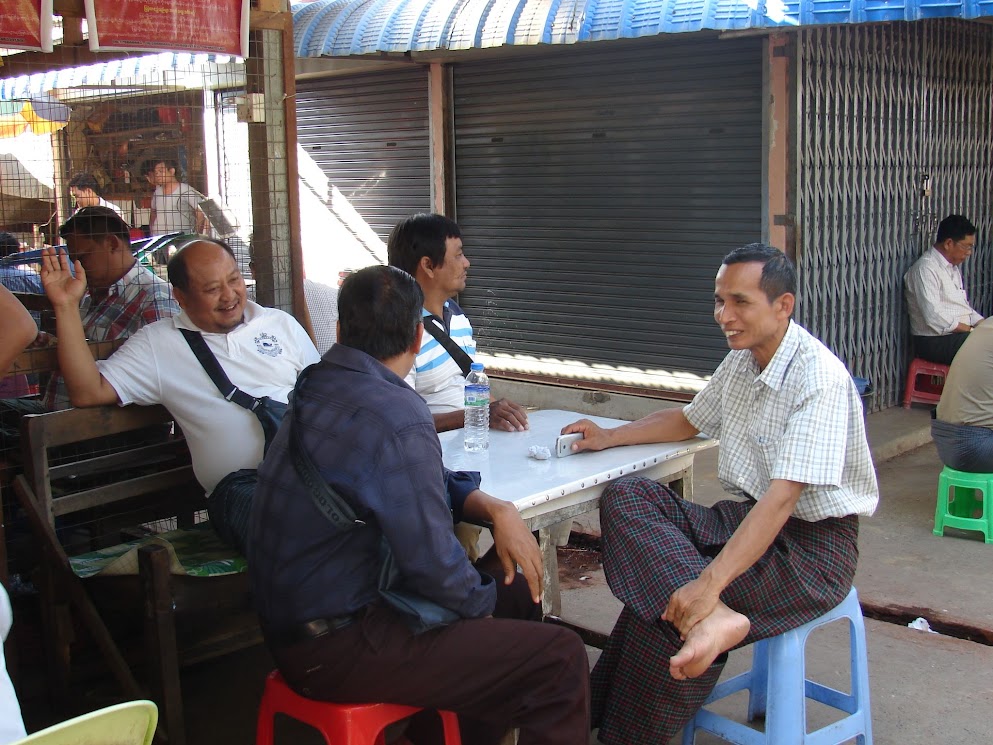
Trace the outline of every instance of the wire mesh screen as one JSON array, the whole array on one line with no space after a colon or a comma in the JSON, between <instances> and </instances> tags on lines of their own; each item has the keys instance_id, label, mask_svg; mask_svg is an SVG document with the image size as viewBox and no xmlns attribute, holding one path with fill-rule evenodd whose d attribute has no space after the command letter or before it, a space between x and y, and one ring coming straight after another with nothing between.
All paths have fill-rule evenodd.
<instances>
[{"instance_id":1,"label":"wire mesh screen","mask_svg":"<svg viewBox=\"0 0 993 745\"><path fill-rule=\"evenodd\" d=\"M94 356L104 359L147 324L179 314L180 308L168 280L167 263L190 234L204 234L227 243L248 286L248 298L291 312L293 308L291 273L291 209L288 197L281 33L262 29L251 33L251 54L247 60L200 54L98 55L107 61L76 68L58 68L46 55L0 50L0 113L0 279L32 312L41 332L33 349L24 352L0 384L0 476L10 572L27 584L34 559L31 537L11 488L15 475L30 470L32 453L25 453L21 427L24 415L66 410L71 402L58 371L54 316L40 278L41 248L62 246L69 259L59 281L61 292L74 292L72 260L79 260L89 286L80 306L84 330ZM53 491L64 496L126 479L133 468L137 478L173 468L186 446L168 427L52 450L54 473L70 473L73 462L96 458L106 465L80 477L53 478ZM88 549L176 526L176 511L148 509L143 504L54 518L58 535ZM148 378L164 374L149 359ZM193 482L181 487L195 490L203 507L203 491ZM141 459L127 455L138 446L143 449Z\"/></svg>"},{"instance_id":2,"label":"wire mesh screen","mask_svg":"<svg viewBox=\"0 0 993 745\"><path fill-rule=\"evenodd\" d=\"M875 409L897 404L910 356L909 330L902 281L904 273L934 239L937 223L949 213L966 214L978 228L976 255L962 267L973 306L985 316L993 310L990 258L993 140L990 91L993 80L993 29L977 24L946 20L904 24L833 27L799 32L798 260L801 280L798 318L845 361L854 374L872 379L876 392Z\"/></svg>"}]
</instances>

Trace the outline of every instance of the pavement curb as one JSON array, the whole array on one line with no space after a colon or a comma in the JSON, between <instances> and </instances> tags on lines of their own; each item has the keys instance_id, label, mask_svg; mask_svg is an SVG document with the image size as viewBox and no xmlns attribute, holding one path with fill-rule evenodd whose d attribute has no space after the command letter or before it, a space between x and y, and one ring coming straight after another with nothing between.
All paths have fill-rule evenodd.
<instances>
[{"instance_id":1,"label":"pavement curb","mask_svg":"<svg viewBox=\"0 0 993 745\"><path fill-rule=\"evenodd\" d=\"M870 446L873 462L878 465L905 453L926 445L932 441L929 421L926 426L916 428L896 437L887 438L877 446Z\"/></svg>"}]
</instances>

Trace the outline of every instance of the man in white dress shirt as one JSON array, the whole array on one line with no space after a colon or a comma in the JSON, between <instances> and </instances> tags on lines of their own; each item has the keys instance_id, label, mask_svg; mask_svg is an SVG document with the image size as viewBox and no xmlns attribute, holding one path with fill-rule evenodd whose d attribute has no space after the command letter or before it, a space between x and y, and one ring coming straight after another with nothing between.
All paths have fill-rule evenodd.
<instances>
[{"instance_id":1,"label":"man in white dress shirt","mask_svg":"<svg viewBox=\"0 0 993 745\"><path fill-rule=\"evenodd\" d=\"M971 256L976 244L976 228L965 216L950 215L939 223L935 244L924 253L905 275L904 280L915 356L940 364L949 365L970 332L983 318L969 303L964 287L960 265Z\"/></svg>"}]
</instances>

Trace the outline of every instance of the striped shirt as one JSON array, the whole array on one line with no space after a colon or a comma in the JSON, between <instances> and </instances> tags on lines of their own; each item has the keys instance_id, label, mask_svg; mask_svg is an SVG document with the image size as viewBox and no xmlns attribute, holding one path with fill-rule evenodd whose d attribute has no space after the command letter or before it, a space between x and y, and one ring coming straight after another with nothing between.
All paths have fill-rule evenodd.
<instances>
[{"instance_id":1,"label":"striped shirt","mask_svg":"<svg viewBox=\"0 0 993 745\"><path fill-rule=\"evenodd\" d=\"M720 439L718 475L725 489L734 494L761 499L775 478L806 484L792 515L810 522L853 514L872 515L878 501L878 488L866 438L862 407L854 382L842 363L822 343L793 321L770 363L761 372L750 350L731 350L706 386L683 410L688 421L699 430Z\"/></svg>"},{"instance_id":2,"label":"striped shirt","mask_svg":"<svg viewBox=\"0 0 993 745\"><path fill-rule=\"evenodd\" d=\"M964 287L962 274L959 267L948 262L936 248L930 247L904 276L911 332L915 336L942 336L952 333L960 323L975 327L983 318L969 304Z\"/></svg>"},{"instance_id":3,"label":"striped shirt","mask_svg":"<svg viewBox=\"0 0 993 745\"><path fill-rule=\"evenodd\" d=\"M451 356L431 334L425 331L422 340L422 345L411 371L405 380L426 402L432 414L460 411L464 408L464 377L461 369ZM439 319L424 308L422 312L425 324L433 323L442 330L446 330L455 342L472 358L476 352L476 346L469 321L455 301L450 300L445 303L443 319Z\"/></svg>"},{"instance_id":4,"label":"striped shirt","mask_svg":"<svg viewBox=\"0 0 993 745\"><path fill-rule=\"evenodd\" d=\"M109 288L107 296L96 303L88 293L83 299L80 310L86 337L89 341L113 341L130 337L145 325L176 315L181 311L173 297L171 286L136 261L132 268ZM60 375L54 373L46 391L45 404L50 411L69 407L69 397L64 381Z\"/></svg>"}]
</instances>

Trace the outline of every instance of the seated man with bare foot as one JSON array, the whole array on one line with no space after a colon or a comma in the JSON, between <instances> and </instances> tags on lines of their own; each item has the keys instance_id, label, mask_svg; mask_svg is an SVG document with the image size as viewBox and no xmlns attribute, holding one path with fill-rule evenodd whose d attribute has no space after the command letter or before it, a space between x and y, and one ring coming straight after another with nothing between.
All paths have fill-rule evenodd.
<instances>
[{"instance_id":1,"label":"seated man with bare foot","mask_svg":"<svg viewBox=\"0 0 993 745\"><path fill-rule=\"evenodd\" d=\"M845 366L820 342L792 320L797 278L790 260L775 248L753 243L728 254L716 275L714 316L732 349L703 390L686 407L665 409L615 429L605 430L584 419L564 428L563 433L582 432L585 437L572 448L595 450L626 444L683 440L703 432L720 439L718 475L725 489L742 499L721 501L710 508L684 501L663 485L641 478L622 479L607 487L601 499L604 568L612 591L625 605L592 676L592 721L605 745L659 745L666 742L694 715L718 680L729 649L796 628L839 604L850 590L858 556L858 515L872 515L879 496L866 438L860 398Z\"/></svg>"}]
</instances>

